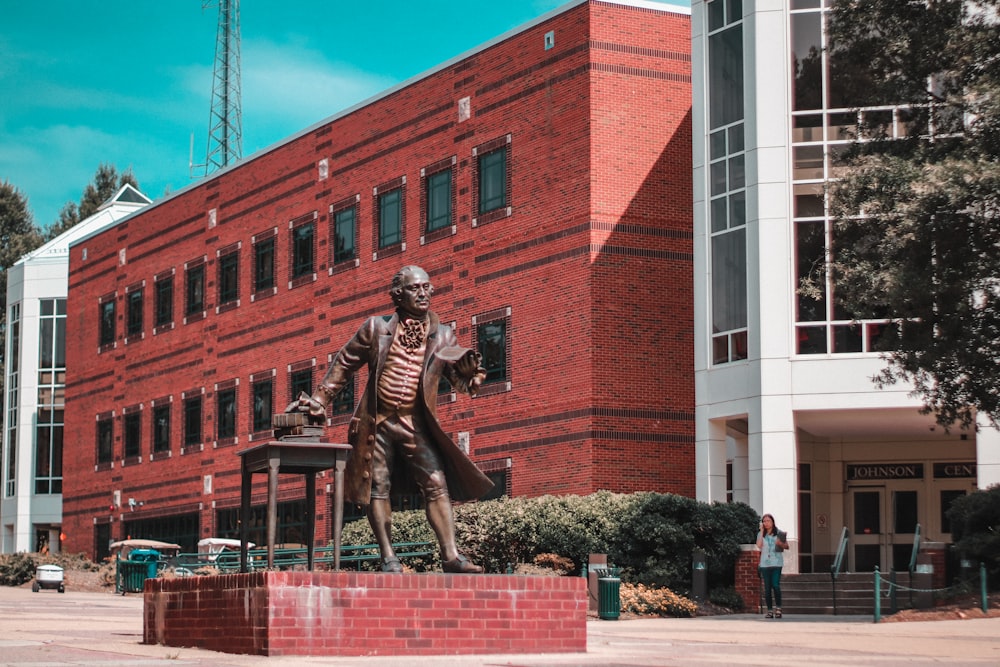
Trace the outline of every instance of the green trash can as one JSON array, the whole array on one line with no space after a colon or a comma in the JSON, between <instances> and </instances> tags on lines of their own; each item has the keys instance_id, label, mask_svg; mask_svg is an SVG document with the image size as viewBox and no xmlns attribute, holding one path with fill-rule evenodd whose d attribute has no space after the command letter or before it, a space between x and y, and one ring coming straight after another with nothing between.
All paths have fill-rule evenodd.
<instances>
[{"instance_id":1,"label":"green trash can","mask_svg":"<svg viewBox=\"0 0 1000 667\"><path fill-rule=\"evenodd\" d=\"M621 568L611 567L604 569L597 569L598 579L598 615L601 620L617 620L620 615L621 606L620 593L620 576Z\"/></svg>"},{"instance_id":2,"label":"green trash can","mask_svg":"<svg viewBox=\"0 0 1000 667\"><path fill-rule=\"evenodd\" d=\"M118 559L116 577L116 592L123 595L127 593L143 593L144 583L147 578L155 578L157 574L160 552L150 549L134 549L129 555L128 559Z\"/></svg>"}]
</instances>

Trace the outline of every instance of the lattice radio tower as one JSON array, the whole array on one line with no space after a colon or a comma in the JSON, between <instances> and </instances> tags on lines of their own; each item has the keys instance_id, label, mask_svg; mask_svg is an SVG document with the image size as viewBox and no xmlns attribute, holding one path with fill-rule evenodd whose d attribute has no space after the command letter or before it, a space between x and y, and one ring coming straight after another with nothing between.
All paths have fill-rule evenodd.
<instances>
[{"instance_id":1,"label":"lattice radio tower","mask_svg":"<svg viewBox=\"0 0 1000 667\"><path fill-rule=\"evenodd\" d=\"M240 54L239 0L217 0L219 8L213 79L213 89L205 170L205 175L242 159L242 144ZM204 0L203 10L215 5L215 0Z\"/></svg>"}]
</instances>

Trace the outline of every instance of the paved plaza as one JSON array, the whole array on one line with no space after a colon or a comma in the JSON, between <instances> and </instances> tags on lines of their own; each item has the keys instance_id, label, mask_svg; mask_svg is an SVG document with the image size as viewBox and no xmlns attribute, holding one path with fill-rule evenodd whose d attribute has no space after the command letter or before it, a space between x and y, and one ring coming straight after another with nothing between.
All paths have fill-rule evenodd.
<instances>
[{"instance_id":1,"label":"paved plaza","mask_svg":"<svg viewBox=\"0 0 1000 667\"><path fill-rule=\"evenodd\" d=\"M811 667L875 665L879 667L935 665L1000 665L1000 618L967 620L873 624L871 617L852 617L791 615L779 620L766 620L753 614L686 619L592 620L588 623L588 651L584 654L552 654L349 658L240 656L195 649L142 644L142 595L117 596L106 593L40 591L33 594L29 588L0 587L0 665L23 667L104 666L261 666L324 665L382 667L444 667L509 666L540 667L599 666L616 667L803 664Z\"/></svg>"}]
</instances>

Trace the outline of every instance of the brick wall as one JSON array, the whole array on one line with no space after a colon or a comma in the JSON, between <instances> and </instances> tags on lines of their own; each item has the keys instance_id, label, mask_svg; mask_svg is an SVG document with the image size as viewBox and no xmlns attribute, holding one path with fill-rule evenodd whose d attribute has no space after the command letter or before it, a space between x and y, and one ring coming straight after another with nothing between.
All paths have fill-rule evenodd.
<instances>
[{"instance_id":1,"label":"brick wall","mask_svg":"<svg viewBox=\"0 0 1000 667\"><path fill-rule=\"evenodd\" d=\"M196 514L200 538L218 534L217 512L239 506L238 451L269 436L252 432L252 380L272 375L275 412L290 402L289 368L312 367L314 383L323 378L329 359L367 317L391 312L388 280L405 263L427 268L436 287L433 306L444 322L455 322L460 343L471 347L476 331L473 318L506 320L508 378L476 398L442 396L438 415L448 433L468 432L471 458L487 470L507 470L513 496L647 490L694 495L691 157L689 15L593 1L569 9L466 56L151 206L102 234L84 239L70 248L64 474L65 549L94 553L98 525L114 539L126 538L125 521ZM500 145L509 147L508 208L479 215L475 153ZM422 172L454 163L453 226L427 233L422 220ZM375 188L403 187L403 243L377 248ZM352 204L357 212L357 260L334 263L331 212ZM293 281L290 271L294 228L315 224L315 271ZM275 242L276 288L254 292L254 245ZM234 252L238 258L238 302L218 303L219 259ZM181 443L184 398L203 396L202 438L189 446ZM237 434L217 439L219 388L235 386ZM200 262L205 270L204 308L185 316L185 275ZM173 277L173 325L153 327L156 285ZM153 405L170 405L170 446L164 451L152 452ZM123 457L123 410L141 413L141 454ZM99 305L110 298L116 305L115 342L101 348L98 337ZM113 419L113 460L97 462L96 421L104 416ZM127 292L143 289L143 331L126 336ZM330 536L328 497L317 500L317 537ZM344 441L349 414L331 417L331 438ZM279 502L304 498L302 483L281 485ZM253 504L265 502L264 482L254 485ZM115 492L139 503L113 507ZM364 370L355 383L360 397Z\"/></svg>"},{"instance_id":2,"label":"brick wall","mask_svg":"<svg viewBox=\"0 0 1000 667\"><path fill-rule=\"evenodd\" d=\"M470 576L437 574L411 574L263 572L250 574L146 580L144 595L144 642L203 648L230 653L268 655L333 655L348 656L513 653L561 653L586 651L586 581L579 577Z\"/></svg>"},{"instance_id":3,"label":"brick wall","mask_svg":"<svg viewBox=\"0 0 1000 667\"><path fill-rule=\"evenodd\" d=\"M760 559L760 553L754 545L741 545L741 551L736 562L735 575L735 589L743 600L745 610L752 612L759 608L762 586L758 570Z\"/></svg>"}]
</instances>

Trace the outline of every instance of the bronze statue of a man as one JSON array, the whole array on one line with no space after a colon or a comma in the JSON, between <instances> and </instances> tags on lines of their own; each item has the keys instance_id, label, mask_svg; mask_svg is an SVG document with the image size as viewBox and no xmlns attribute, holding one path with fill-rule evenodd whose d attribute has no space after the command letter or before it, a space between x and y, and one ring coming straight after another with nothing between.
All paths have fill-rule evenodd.
<instances>
[{"instance_id":1,"label":"bronze statue of a man","mask_svg":"<svg viewBox=\"0 0 1000 667\"><path fill-rule=\"evenodd\" d=\"M430 297L434 290L427 273L418 266L405 266L393 277L390 293L396 308L395 314L368 318L353 337L339 351L312 397L300 399L299 409L324 418L327 405L356 371L367 365L369 371L367 385L349 426L348 440L353 447L345 472L345 498L367 506L367 515L380 549L383 572L402 572L402 567L392 547L390 494L416 487L424 496L427 518L438 540L444 572L481 573L484 569L457 552L451 500L479 499L494 485L444 432L436 417L436 401L440 379L445 376L455 389L475 395L486 373L473 350L459 347L454 332L430 310Z\"/></svg>"}]
</instances>

